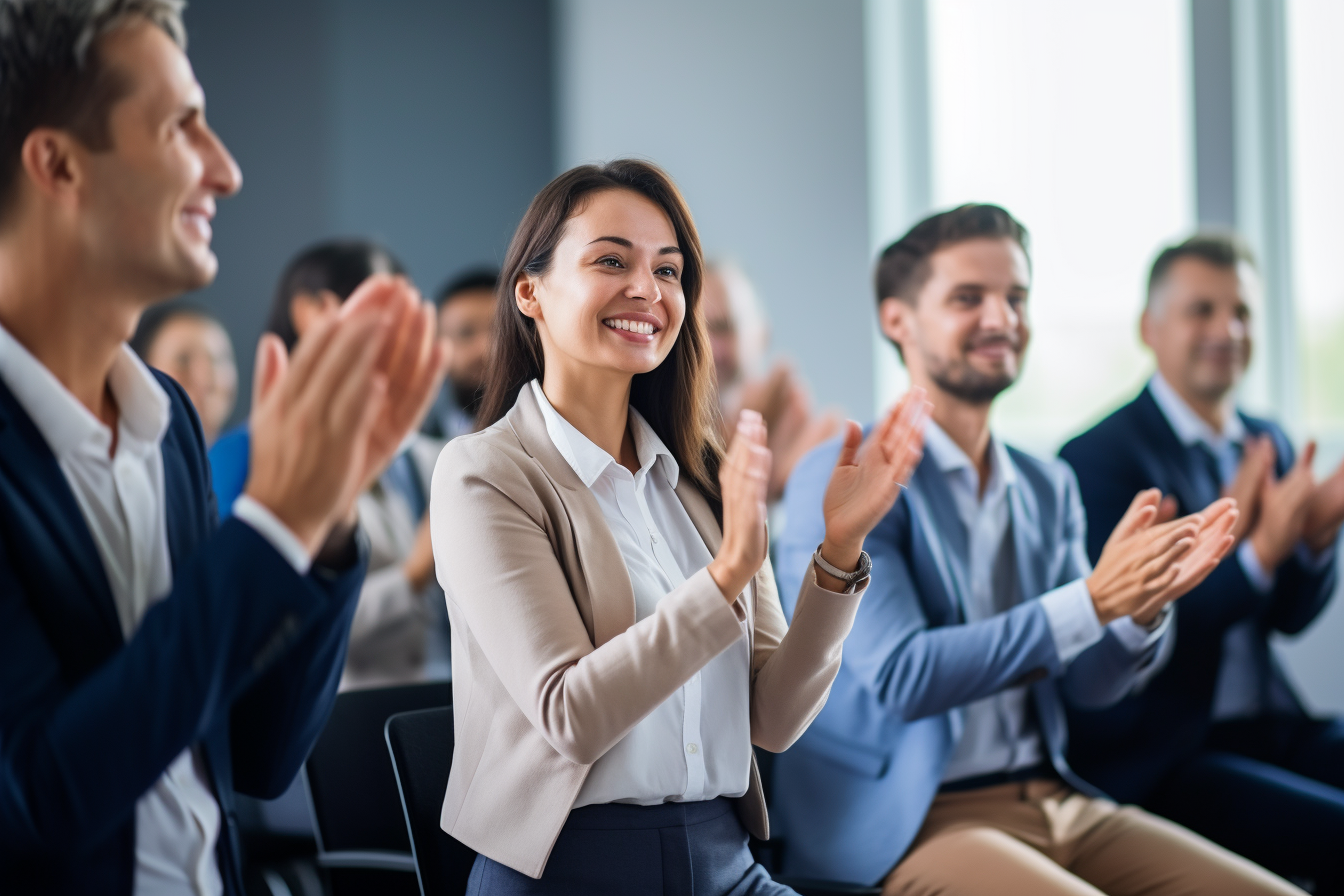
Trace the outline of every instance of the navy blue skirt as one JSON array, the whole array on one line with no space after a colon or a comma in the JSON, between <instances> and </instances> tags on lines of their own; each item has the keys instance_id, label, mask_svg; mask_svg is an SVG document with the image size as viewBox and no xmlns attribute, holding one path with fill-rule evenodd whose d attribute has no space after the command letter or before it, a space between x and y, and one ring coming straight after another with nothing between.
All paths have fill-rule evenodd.
<instances>
[{"instance_id":1,"label":"navy blue skirt","mask_svg":"<svg viewBox=\"0 0 1344 896\"><path fill-rule=\"evenodd\" d=\"M647 806L608 804L583 807L571 812L552 851L542 877L536 880L481 855L475 860L467 890L469 896L585 896L608 893L636 896L796 896L795 891L774 882L749 852L746 832L736 816L731 799L721 797L715 800Z\"/></svg>"}]
</instances>

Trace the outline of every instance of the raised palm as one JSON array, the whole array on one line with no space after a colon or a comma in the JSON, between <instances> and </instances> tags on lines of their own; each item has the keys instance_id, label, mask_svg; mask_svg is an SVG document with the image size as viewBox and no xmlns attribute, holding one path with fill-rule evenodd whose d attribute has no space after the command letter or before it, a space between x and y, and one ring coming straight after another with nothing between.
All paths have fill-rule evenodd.
<instances>
[{"instance_id":1,"label":"raised palm","mask_svg":"<svg viewBox=\"0 0 1344 896\"><path fill-rule=\"evenodd\" d=\"M379 477L396 454L407 434L415 429L437 392L443 376L445 351L440 340L435 339L433 306L423 302L414 287L403 277L373 275L359 287L341 309L342 315L354 313L367 306L385 307L393 312L394 328L388 335L376 366L387 385L376 413L364 461L363 480L366 487Z\"/></svg>"},{"instance_id":2,"label":"raised palm","mask_svg":"<svg viewBox=\"0 0 1344 896\"><path fill-rule=\"evenodd\" d=\"M846 424L844 443L825 494L823 505L827 541L835 545L860 549L865 537L890 509L922 456L924 426L931 409L923 389L915 388L906 393L864 441L858 423L850 421Z\"/></svg>"}]
</instances>

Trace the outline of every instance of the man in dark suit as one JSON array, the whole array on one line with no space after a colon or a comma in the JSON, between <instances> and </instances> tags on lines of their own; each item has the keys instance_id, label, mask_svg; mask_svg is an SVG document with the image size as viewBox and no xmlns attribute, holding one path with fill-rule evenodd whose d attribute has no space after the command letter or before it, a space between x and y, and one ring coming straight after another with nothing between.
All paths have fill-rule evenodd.
<instances>
[{"instance_id":1,"label":"man in dark suit","mask_svg":"<svg viewBox=\"0 0 1344 896\"><path fill-rule=\"evenodd\" d=\"M0 891L45 894L242 894L232 793L276 796L291 782L326 720L344 661L346 636L368 555L354 522L354 499L390 457L434 392L441 354L432 344L432 312L402 280L374 279L288 359L274 338L259 347L251 477L232 519L218 525L200 424L181 386L143 365L125 345L145 307L210 282L218 265L209 243L215 202L240 188L238 167L205 122L202 95L185 55L177 0L0 0Z\"/></svg>"},{"instance_id":2,"label":"man in dark suit","mask_svg":"<svg viewBox=\"0 0 1344 896\"><path fill-rule=\"evenodd\" d=\"M1269 642L1272 632L1299 633L1321 612L1335 586L1335 543L1344 513L1344 466L1319 484L1313 476L1311 444L1298 456L1277 424L1238 412L1233 394L1251 354L1250 318L1260 286L1249 256L1232 238L1200 235L1163 251L1153 264L1142 322L1142 338L1155 354L1158 371L1136 399L1064 447L1060 454L1075 469L1088 518L1089 550L1094 560L1136 490L1157 487L1186 514L1225 492L1239 501L1238 547L1205 582L1180 601L1175 611L1174 653L1166 667L1143 691L1106 710L1071 710L1071 760L1079 771L1119 799L1141 803L1285 875L1314 880L1317 894L1344 892L1344 721L1310 717L1276 663Z\"/></svg>"}]
</instances>

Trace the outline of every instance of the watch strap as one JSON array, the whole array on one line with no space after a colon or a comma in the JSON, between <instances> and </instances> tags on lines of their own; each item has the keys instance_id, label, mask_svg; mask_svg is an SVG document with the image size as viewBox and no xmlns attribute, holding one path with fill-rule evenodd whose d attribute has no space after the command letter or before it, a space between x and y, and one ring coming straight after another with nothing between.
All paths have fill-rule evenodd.
<instances>
[{"instance_id":1,"label":"watch strap","mask_svg":"<svg viewBox=\"0 0 1344 896\"><path fill-rule=\"evenodd\" d=\"M813 562L823 571L846 584L845 593L851 593L855 590L857 583L870 575L872 566L871 559L866 551L861 551L857 568L852 571L842 570L825 560L821 552L821 544L813 553Z\"/></svg>"}]
</instances>

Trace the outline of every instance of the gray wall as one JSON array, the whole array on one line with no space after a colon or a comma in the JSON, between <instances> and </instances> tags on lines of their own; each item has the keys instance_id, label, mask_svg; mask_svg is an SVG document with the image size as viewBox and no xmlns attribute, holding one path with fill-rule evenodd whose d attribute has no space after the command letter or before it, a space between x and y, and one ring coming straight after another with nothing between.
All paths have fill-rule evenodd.
<instances>
[{"instance_id":1,"label":"gray wall","mask_svg":"<svg viewBox=\"0 0 1344 896\"><path fill-rule=\"evenodd\" d=\"M869 284L863 5L855 2L827 4L788 0L684 0L673 7L620 0L558 0L556 5L559 159L562 166L629 155L645 157L663 165L683 187L708 254L733 256L753 280L772 318L775 350L793 358L809 380L818 403L837 405L866 420L872 407L872 303Z\"/></svg>"},{"instance_id":2,"label":"gray wall","mask_svg":"<svg viewBox=\"0 0 1344 896\"><path fill-rule=\"evenodd\" d=\"M388 244L427 294L464 265L501 261L509 238L529 199L554 173L551 7L546 0L502 0L485 4L468 0L285 0L193 0L187 12L190 56L206 93L210 120L238 160L245 176L242 193L220 205L214 244L222 266L216 282L196 296L221 317L234 339L242 377L238 417L245 415L253 354L281 267L296 251L316 240L340 235L370 235Z\"/></svg>"}]
</instances>

